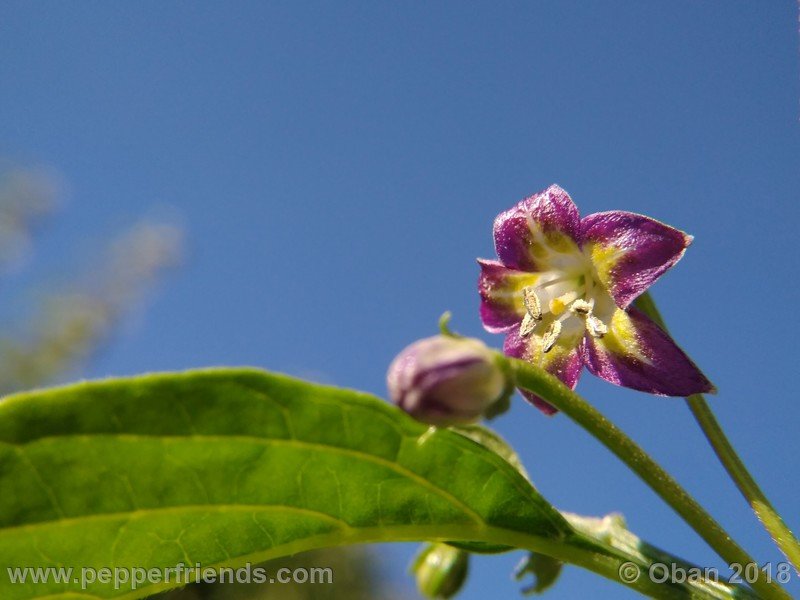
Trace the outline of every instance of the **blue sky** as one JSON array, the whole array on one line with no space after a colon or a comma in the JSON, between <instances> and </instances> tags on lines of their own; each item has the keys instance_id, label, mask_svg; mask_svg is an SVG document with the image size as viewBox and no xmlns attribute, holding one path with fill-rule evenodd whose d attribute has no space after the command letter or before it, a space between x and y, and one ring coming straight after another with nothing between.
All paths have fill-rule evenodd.
<instances>
[{"instance_id":1,"label":"blue sky","mask_svg":"<svg viewBox=\"0 0 800 600\"><path fill-rule=\"evenodd\" d=\"M800 413L790 379L797 374L800 290L796 277L800 189L800 101L797 4L772 2L297 2L3 2L0 13L0 156L57 168L70 186L66 209L44 236L33 266L39 274L69 273L92 245L146 214L175 214L189 235L188 262L163 285L153 305L84 374L94 376L217 365L255 365L385 395L384 370L395 353L416 338L431 334L441 311L453 310L455 328L499 345L502 339L483 333L478 319L475 257L493 257L491 223L497 212L556 181L570 192L584 214L617 208L646 213L695 235L685 259L653 289L675 337L721 389L712 404L740 451L795 530L799 529ZM563 417L548 419L520 401L495 426L516 445L541 491L560 508L590 514L621 511L638 535L705 565L720 565L710 550L641 483L586 434ZM781 560L705 444L682 402L624 391L586 377L578 389L656 455L761 561ZM478 558L462 598L517 597L518 585L508 578L515 556ZM634 595L572 567L549 597L625 598ZM386 549L391 575L403 586L412 546Z\"/></svg>"}]
</instances>

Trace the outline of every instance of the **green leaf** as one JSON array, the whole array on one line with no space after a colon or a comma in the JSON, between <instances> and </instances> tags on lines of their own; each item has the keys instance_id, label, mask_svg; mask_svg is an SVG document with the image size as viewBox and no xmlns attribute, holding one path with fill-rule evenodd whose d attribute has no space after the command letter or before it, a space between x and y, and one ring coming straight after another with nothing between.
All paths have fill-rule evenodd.
<instances>
[{"instance_id":1,"label":"green leaf","mask_svg":"<svg viewBox=\"0 0 800 600\"><path fill-rule=\"evenodd\" d=\"M308 548L371 541L435 539L448 531L467 541L488 527L515 530L550 539L564 538L571 530L564 519L504 460L461 436L442 430L426 436L427 429L383 402L360 393L318 386L254 370L214 370L87 383L8 397L0 408L0 564L12 566L130 567L238 564L259 561ZM0 597L9 600L79 591L74 583L9 585L6 572L1 574ZM120 596L126 591L95 583L90 592L99 597ZM169 586L161 585L139 590L141 596Z\"/></svg>"},{"instance_id":2,"label":"green leaf","mask_svg":"<svg viewBox=\"0 0 800 600\"><path fill-rule=\"evenodd\" d=\"M450 428L454 431L486 447L503 458L523 476L526 480L530 481L530 477L524 467L522 462L517 454L507 441L494 431L486 427L479 425L462 425Z\"/></svg>"},{"instance_id":3,"label":"green leaf","mask_svg":"<svg viewBox=\"0 0 800 600\"><path fill-rule=\"evenodd\" d=\"M489 428L479 425L462 425L453 427L449 429L480 444L503 458L527 480L531 480L520 458L509 444L498 434ZM456 547L476 553L483 553L490 554L506 552L515 549L506 545L487 544L480 542L454 542L450 543Z\"/></svg>"},{"instance_id":4,"label":"green leaf","mask_svg":"<svg viewBox=\"0 0 800 600\"><path fill-rule=\"evenodd\" d=\"M391 405L365 394L312 384L256 370L219 369L87 383L11 396L0 403L0 597L4 600L114 598L139 598L177 585L173 572L171 580L135 586L99 580L83 586L81 569L162 568L189 566L238 567L310 549L357 543L392 541L474 542L488 547L504 545L522 548L587 568L615 581L622 560L648 565L648 555L609 545L605 539L573 528L504 457L453 431L431 431ZM629 586L658 598L738 598L726 586L657 585L643 577ZM50 566L75 569L66 580L41 582L10 583L14 568Z\"/></svg>"}]
</instances>

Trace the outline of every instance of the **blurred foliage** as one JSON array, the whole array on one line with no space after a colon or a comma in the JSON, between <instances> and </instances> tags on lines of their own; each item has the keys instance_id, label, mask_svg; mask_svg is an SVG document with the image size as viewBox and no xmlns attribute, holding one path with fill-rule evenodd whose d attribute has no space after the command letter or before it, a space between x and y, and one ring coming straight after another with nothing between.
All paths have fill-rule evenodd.
<instances>
[{"instance_id":1,"label":"blurred foliage","mask_svg":"<svg viewBox=\"0 0 800 600\"><path fill-rule=\"evenodd\" d=\"M91 356L108 340L123 319L166 270L179 264L183 245L181 229L165 223L143 221L134 225L110 242L97 264L92 264L83 277L46 295L23 324L11 336L7 325L0 339L0 395L31 388L47 383ZM330 567L333 572L333 584L195 584L157 596L164 600L258 600L264 598L332 600L339 598L354 600L380 598L388 600L401 597L389 591L379 578L374 557L366 548L337 548L310 552L266 563L267 572L275 573L282 567ZM32 254L34 232L58 207L61 185L53 173L44 169L23 168L0 161L0 275L22 267Z\"/></svg>"},{"instance_id":2,"label":"blurred foliage","mask_svg":"<svg viewBox=\"0 0 800 600\"><path fill-rule=\"evenodd\" d=\"M0 393L7 393L36 386L48 382L87 357L107 339L121 320L166 269L177 264L181 255L182 232L172 225L144 221L129 228L110 243L98 264L93 265L85 278L48 294L31 310L32 314L9 336L10 327L4 327L5 333L0 339ZM7 271L18 267L31 252L33 228L56 207L59 187L54 177L44 170L10 168L0 172L0 269Z\"/></svg>"},{"instance_id":3,"label":"blurred foliage","mask_svg":"<svg viewBox=\"0 0 800 600\"><path fill-rule=\"evenodd\" d=\"M41 219L53 211L60 186L52 174L42 169L19 169L0 162L0 271L5 272L19 265L30 252L31 246L31 232Z\"/></svg>"}]
</instances>

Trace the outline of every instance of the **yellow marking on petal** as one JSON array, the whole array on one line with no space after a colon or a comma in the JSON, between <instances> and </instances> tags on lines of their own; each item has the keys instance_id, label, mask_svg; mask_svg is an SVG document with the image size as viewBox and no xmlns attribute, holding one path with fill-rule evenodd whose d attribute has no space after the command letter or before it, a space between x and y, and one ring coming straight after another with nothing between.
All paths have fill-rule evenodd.
<instances>
[{"instance_id":1,"label":"yellow marking on petal","mask_svg":"<svg viewBox=\"0 0 800 600\"><path fill-rule=\"evenodd\" d=\"M595 342L601 344L608 351L619 356L628 356L651 365L650 359L643 352L638 342L637 331L630 317L626 311L620 309L616 309L613 314L606 334Z\"/></svg>"},{"instance_id":2,"label":"yellow marking on petal","mask_svg":"<svg viewBox=\"0 0 800 600\"><path fill-rule=\"evenodd\" d=\"M576 251L577 247L571 238L560 232L553 230L545 232L544 236L547 244L549 247L557 252L566 254Z\"/></svg>"},{"instance_id":3,"label":"yellow marking on petal","mask_svg":"<svg viewBox=\"0 0 800 600\"><path fill-rule=\"evenodd\" d=\"M541 276L533 273L525 273L524 275L514 276L510 277L506 280L507 284L504 288L502 294L504 300L512 305L516 313L521 316L529 312L524 301L524 289L535 287Z\"/></svg>"},{"instance_id":4,"label":"yellow marking on petal","mask_svg":"<svg viewBox=\"0 0 800 600\"><path fill-rule=\"evenodd\" d=\"M627 346L637 346L636 332L629 314L625 311L617 308L612 315L611 324L616 336L619 341Z\"/></svg>"},{"instance_id":5,"label":"yellow marking on petal","mask_svg":"<svg viewBox=\"0 0 800 600\"><path fill-rule=\"evenodd\" d=\"M558 264L559 258L553 254L571 254L580 256L580 250L575 241L567 235L556 230L545 231L533 217L530 212L526 211L525 215L528 228L531 234L531 239L529 250L539 266L544 268Z\"/></svg>"},{"instance_id":6,"label":"yellow marking on petal","mask_svg":"<svg viewBox=\"0 0 800 600\"><path fill-rule=\"evenodd\" d=\"M555 343L547 353L543 352L544 334L535 332L528 340L528 351L525 359L534 364L547 370L553 369L557 364L566 362L582 340L582 334L577 334L572 333L559 336Z\"/></svg>"},{"instance_id":7,"label":"yellow marking on petal","mask_svg":"<svg viewBox=\"0 0 800 600\"><path fill-rule=\"evenodd\" d=\"M484 284L483 287L489 297L496 301L505 301L513 304L522 310L524 310L522 299L522 289L529 287L534 287L540 278L540 274L523 272L515 272L502 278L497 285Z\"/></svg>"},{"instance_id":8,"label":"yellow marking on petal","mask_svg":"<svg viewBox=\"0 0 800 600\"><path fill-rule=\"evenodd\" d=\"M605 285L609 285L611 281L611 271L617 264L622 257L626 254L626 250L612 245L605 245L598 243L590 243L584 247L588 251L590 258L596 270L600 281Z\"/></svg>"},{"instance_id":9,"label":"yellow marking on petal","mask_svg":"<svg viewBox=\"0 0 800 600\"><path fill-rule=\"evenodd\" d=\"M530 246L530 251L534 258L539 259L539 260L543 259L548 256L548 251L540 244L536 242L532 242Z\"/></svg>"}]
</instances>

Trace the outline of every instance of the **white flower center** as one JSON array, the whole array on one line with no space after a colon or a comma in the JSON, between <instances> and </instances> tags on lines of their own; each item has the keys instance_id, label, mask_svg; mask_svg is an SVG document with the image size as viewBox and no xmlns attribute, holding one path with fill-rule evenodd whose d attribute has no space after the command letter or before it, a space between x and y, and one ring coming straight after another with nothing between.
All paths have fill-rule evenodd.
<instances>
[{"instance_id":1,"label":"white flower center","mask_svg":"<svg viewBox=\"0 0 800 600\"><path fill-rule=\"evenodd\" d=\"M537 284L523 288L522 293L526 313L520 326L520 336L529 337L546 319L549 324L541 336L542 351L546 353L552 349L565 329L586 331L592 337L601 338L607 333L608 328L604 320L598 317L597 313L610 317L610 310L613 306L613 302L605 289L596 279L592 268L587 264L585 268L566 271L549 271L540 274Z\"/></svg>"}]
</instances>

